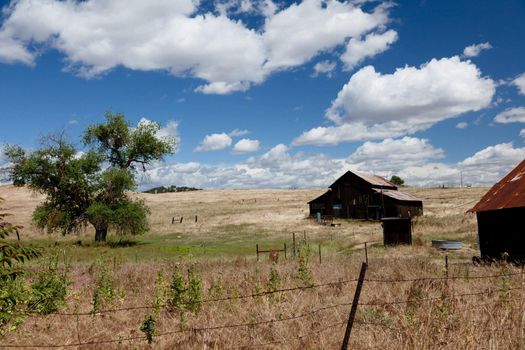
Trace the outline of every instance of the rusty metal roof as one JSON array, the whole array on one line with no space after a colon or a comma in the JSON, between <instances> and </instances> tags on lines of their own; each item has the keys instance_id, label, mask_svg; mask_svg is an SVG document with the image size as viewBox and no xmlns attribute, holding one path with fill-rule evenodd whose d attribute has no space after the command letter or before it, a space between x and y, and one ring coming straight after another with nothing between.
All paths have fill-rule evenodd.
<instances>
[{"instance_id":1,"label":"rusty metal roof","mask_svg":"<svg viewBox=\"0 0 525 350\"><path fill-rule=\"evenodd\" d=\"M391 190L385 189L381 190L379 189L372 189L377 193L381 193L385 196L401 201L418 201L422 202L422 200L410 194L396 190Z\"/></svg>"},{"instance_id":2,"label":"rusty metal roof","mask_svg":"<svg viewBox=\"0 0 525 350\"><path fill-rule=\"evenodd\" d=\"M474 212L487 211L510 208L525 207L525 160L524 160L515 168L501 180L493 186L469 212Z\"/></svg>"},{"instance_id":3,"label":"rusty metal roof","mask_svg":"<svg viewBox=\"0 0 525 350\"><path fill-rule=\"evenodd\" d=\"M392 187L396 188L398 187L394 184L381 177L376 175L366 174L355 172L354 173L354 174L371 184L377 186L381 186Z\"/></svg>"}]
</instances>

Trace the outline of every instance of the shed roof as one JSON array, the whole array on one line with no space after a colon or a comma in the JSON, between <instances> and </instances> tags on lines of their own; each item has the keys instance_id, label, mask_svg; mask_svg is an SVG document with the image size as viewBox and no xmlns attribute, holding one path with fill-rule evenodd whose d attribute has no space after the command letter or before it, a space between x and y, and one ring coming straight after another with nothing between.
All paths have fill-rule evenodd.
<instances>
[{"instance_id":1,"label":"shed roof","mask_svg":"<svg viewBox=\"0 0 525 350\"><path fill-rule=\"evenodd\" d=\"M401 201L417 201L422 202L422 200L410 194L396 190L392 190L384 189L383 190L377 189L372 189L377 193L381 193L385 196Z\"/></svg>"},{"instance_id":2,"label":"shed roof","mask_svg":"<svg viewBox=\"0 0 525 350\"><path fill-rule=\"evenodd\" d=\"M474 212L487 211L510 208L525 207L525 160L524 160L515 168L501 180L493 186L469 212Z\"/></svg>"}]
</instances>

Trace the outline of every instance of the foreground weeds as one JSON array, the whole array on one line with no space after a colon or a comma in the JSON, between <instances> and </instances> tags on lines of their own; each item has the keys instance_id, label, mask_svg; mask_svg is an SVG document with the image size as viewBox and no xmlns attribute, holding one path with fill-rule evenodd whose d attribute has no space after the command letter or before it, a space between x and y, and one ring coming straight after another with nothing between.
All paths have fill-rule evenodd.
<instances>
[{"instance_id":1,"label":"foreground weeds","mask_svg":"<svg viewBox=\"0 0 525 350\"><path fill-rule=\"evenodd\" d=\"M322 264L308 260L302 252L294 259L279 262L243 260L137 264L129 263L72 266L64 279L65 269L43 267L30 278L16 285L2 286L2 293L16 296L11 303L3 297L2 314L4 335L1 344L24 345L69 345L73 339L85 348L140 348L148 344L155 348L204 348L219 349L243 346L283 349L321 349L338 348L342 339L362 259L360 254L324 259ZM391 249L375 248L369 252L369 265L351 338L351 347L355 349L434 349L521 348L523 344L524 279L521 270L511 265L474 266L463 261L455 266L452 258L447 280L443 268L443 258L430 258L420 247ZM37 312L48 316L24 313L40 303L32 304L39 292L57 300ZM101 301L93 314L94 301L97 297ZM52 331L59 325L61 332ZM68 282L58 286L59 280ZM45 292L49 287L54 293Z\"/></svg>"}]
</instances>

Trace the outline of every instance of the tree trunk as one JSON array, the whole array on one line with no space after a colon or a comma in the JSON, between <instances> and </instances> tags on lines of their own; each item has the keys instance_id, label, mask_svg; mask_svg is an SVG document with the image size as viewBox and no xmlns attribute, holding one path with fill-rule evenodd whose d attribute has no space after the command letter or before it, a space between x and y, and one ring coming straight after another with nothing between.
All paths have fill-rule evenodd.
<instances>
[{"instance_id":1,"label":"tree trunk","mask_svg":"<svg viewBox=\"0 0 525 350\"><path fill-rule=\"evenodd\" d=\"M98 226L100 227L95 227L96 230L95 235L95 241L98 242L105 242L108 230L108 227L106 226Z\"/></svg>"}]
</instances>

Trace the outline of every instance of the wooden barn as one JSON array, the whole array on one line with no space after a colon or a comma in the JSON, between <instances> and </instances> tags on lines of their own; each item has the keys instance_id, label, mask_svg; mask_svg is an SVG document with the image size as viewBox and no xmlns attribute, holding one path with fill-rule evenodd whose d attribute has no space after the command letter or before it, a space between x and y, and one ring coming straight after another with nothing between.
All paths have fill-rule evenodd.
<instances>
[{"instance_id":1,"label":"wooden barn","mask_svg":"<svg viewBox=\"0 0 525 350\"><path fill-rule=\"evenodd\" d=\"M381 177L374 175L364 174L348 171L332 184L327 192L309 202L310 215L314 217L318 213L325 217L328 216L345 218L375 220L379 220L384 217L410 217L422 215L423 211L423 206L421 200L409 194L399 191L397 186Z\"/></svg>"},{"instance_id":2,"label":"wooden barn","mask_svg":"<svg viewBox=\"0 0 525 350\"><path fill-rule=\"evenodd\" d=\"M523 218L525 218L525 159L514 169L500 181L491 188L469 212L475 212L477 217L479 246L482 258L495 259L502 258L506 253L513 260L525 260L525 239Z\"/></svg>"}]
</instances>

